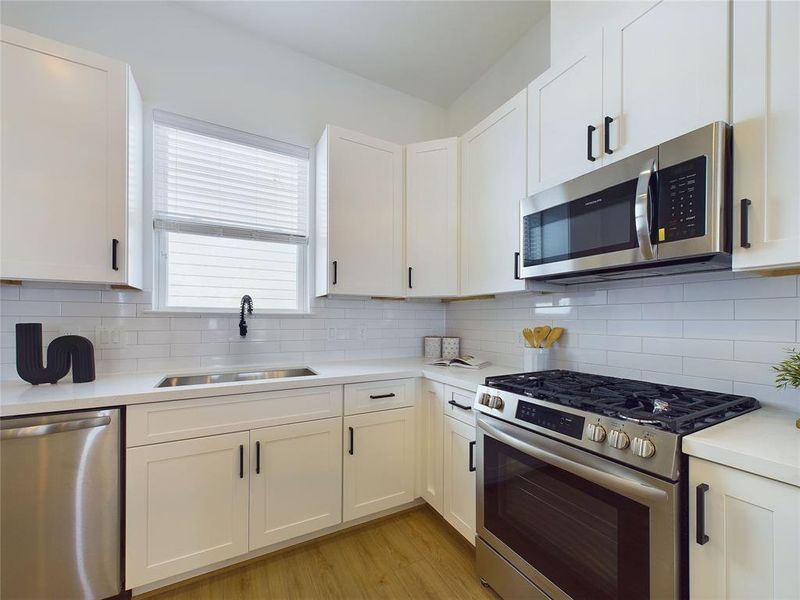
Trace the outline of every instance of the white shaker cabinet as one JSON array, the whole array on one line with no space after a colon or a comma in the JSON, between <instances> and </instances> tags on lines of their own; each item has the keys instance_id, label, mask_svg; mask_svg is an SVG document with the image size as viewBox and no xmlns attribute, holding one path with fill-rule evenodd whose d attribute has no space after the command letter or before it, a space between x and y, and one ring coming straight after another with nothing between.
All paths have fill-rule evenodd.
<instances>
[{"instance_id":1,"label":"white shaker cabinet","mask_svg":"<svg viewBox=\"0 0 800 600\"><path fill-rule=\"evenodd\" d=\"M730 598L757 600L765 598L786 599L800 597L800 494L800 488L704 460L691 458L689 467L690 487L690 597L697 600L720 600Z\"/></svg>"},{"instance_id":2,"label":"white shaker cabinet","mask_svg":"<svg viewBox=\"0 0 800 600\"><path fill-rule=\"evenodd\" d=\"M259 429L250 431L250 494L250 524L249 549L253 550L341 523L341 474L342 420L337 417L326 419Z\"/></svg>"},{"instance_id":3,"label":"white shaker cabinet","mask_svg":"<svg viewBox=\"0 0 800 600\"><path fill-rule=\"evenodd\" d=\"M734 132L734 221L733 270L763 270L800 267L800 66L800 3L789 1L766 0L762 2L736 1L733 5L733 91L732 100Z\"/></svg>"},{"instance_id":4,"label":"white shaker cabinet","mask_svg":"<svg viewBox=\"0 0 800 600\"><path fill-rule=\"evenodd\" d=\"M523 90L461 137L462 171L460 231L461 295L465 296L520 291L525 290L525 281L517 278L519 270L519 208L521 200L526 196L527 90Z\"/></svg>"},{"instance_id":5,"label":"white shaker cabinet","mask_svg":"<svg viewBox=\"0 0 800 600\"><path fill-rule=\"evenodd\" d=\"M715 121L729 121L730 2L718 0L703 0L688 2L681 0L661 0L650 4L633 3L615 20L603 28L603 96L604 126L608 139L603 151L608 162L628 156Z\"/></svg>"},{"instance_id":6,"label":"white shaker cabinet","mask_svg":"<svg viewBox=\"0 0 800 600\"><path fill-rule=\"evenodd\" d=\"M126 457L126 586L133 588L243 554L248 551L249 437L248 431L138 447L128 449Z\"/></svg>"},{"instance_id":7,"label":"white shaker cabinet","mask_svg":"<svg viewBox=\"0 0 800 600\"><path fill-rule=\"evenodd\" d=\"M528 86L528 195L576 177L603 165L603 126L602 87L603 83L602 46L602 31L596 30L583 44L584 50L548 69Z\"/></svg>"},{"instance_id":8,"label":"white shaker cabinet","mask_svg":"<svg viewBox=\"0 0 800 600\"><path fill-rule=\"evenodd\" d=\"M445 519L471 543L475 545L476 521L476 479L475 475L477 458L475 454L476 436L476 427L446 415L444 419L444 465L443 506Z\"/></svg>"},{"instance_id":9,"label":"white shaker cabinet","mask_svg":"<svg viewBox=\"0 0 800 600\"><path fill-rule=\"evenodd\" d=\"M125 285L138 288L142 287L142 101L129 67L124 63L5 26L0 31L1 42L0 63L2 123L0 127L1 162L0 207L0 277L7 279L81 282Z\"/></svg>"},{"instance_id":10,"label":"white shaker cabinet","mask_svg":"<svg viewBox=\"0 0 800 600\"><path fill-rule=\"evenodd\" d=\"M406 145L406 256L407 270L406 293L408 297L431 297L454 296L458 295L458 215L459 189L458 175L459 145L457 137Z\"/></svg>"},{"instance_id":11,"label":"white shaker cabinet","mask_svg":"<svg viewBox=\"0 0 800 600\"><path fill-rule=\"evenodd\" d=\"M441 383L423 379L421 389L420 432L421 438L421 497L433 508L443 515L443 468L444 402L445 386Z\"/></svg>"},{"instance_id":12,"label":"white shaker cabinet","mask_svg":"<svg viewBox=\"0 0 800 600\"><path fill-rule=\"evenodd\" d=\"M325 130L316 147L316 295L342 294L399 297L404 296L405 286L403 274L403 146L330 125Z\"/></svg>"},{"instance_id":13,"label":"white shaker cabinet","mask_svg":"<svg viewBox=\"0 0 800 600\"><path fill-rule=\"evenodd\" d=\"M410 502L415 498L415 460L416 456L414 408L410 407L348 416L344 418L343 521L348 521Z\"/></svg>"}]
</instances>

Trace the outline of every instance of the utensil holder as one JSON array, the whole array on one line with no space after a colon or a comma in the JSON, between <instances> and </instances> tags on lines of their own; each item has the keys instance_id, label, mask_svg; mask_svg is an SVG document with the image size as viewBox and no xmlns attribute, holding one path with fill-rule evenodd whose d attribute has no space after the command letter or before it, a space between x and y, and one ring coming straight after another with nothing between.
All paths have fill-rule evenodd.
<instances>
[{"instance_id":1,"label":"utensil holder","mask_svg":"<svg viewBox=\"0 0 800 600\"><path fill-rule=\"evenodd\" d=\"M551 355L551 348L533 348L528 346L524 346L523 359L524 370L527 372L531 372L544 371L550 369Z\"/></svg>"}]
</instances>

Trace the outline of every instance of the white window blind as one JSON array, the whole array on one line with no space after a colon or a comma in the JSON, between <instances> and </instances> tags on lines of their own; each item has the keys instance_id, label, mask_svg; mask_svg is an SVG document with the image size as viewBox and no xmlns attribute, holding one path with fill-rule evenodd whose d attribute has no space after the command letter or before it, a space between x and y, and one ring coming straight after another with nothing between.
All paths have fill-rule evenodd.
<instances>
[{"instance_id":1,"label":"white window blind","mask_svg":"<svg viewBox=\"0 0 800 600\"><path fill-rule=\"evenodd\" d=\"M153 200L158 262L157 295L161 309L236 309L243 293L252 296L257 309L273 311L295 311L304 309L304 283L308 225L308 149L158 111L154 111Z\"/></svg>"}]
</instances>

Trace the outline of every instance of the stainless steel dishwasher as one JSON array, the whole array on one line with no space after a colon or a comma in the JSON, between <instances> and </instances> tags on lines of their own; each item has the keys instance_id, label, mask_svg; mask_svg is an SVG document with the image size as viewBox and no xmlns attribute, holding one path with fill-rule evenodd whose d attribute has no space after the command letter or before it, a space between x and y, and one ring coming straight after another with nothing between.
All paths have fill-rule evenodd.
<instances>
[{"instance_id":1,"label":"stainless steel dishwasher","mask_svg":"<svg viewBox=\"0 0 800 600\"><path fill-rule=\"evenodd\" d=\"M64 598L93 600L114 597L121 593L121 477L120 409L101 410L3 419L0 423L0 574L0 596L3 600Z\"/></svg>"}]
</instances>

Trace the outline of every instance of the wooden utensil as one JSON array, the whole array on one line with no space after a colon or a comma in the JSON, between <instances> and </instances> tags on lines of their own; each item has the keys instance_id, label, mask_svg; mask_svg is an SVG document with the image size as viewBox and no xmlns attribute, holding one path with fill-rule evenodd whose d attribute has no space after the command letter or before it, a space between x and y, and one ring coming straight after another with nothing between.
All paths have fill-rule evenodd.
<instances>
[{"instance_id":1,"label":"wooden utensil","mask_svg":"<svg viewBox=\"0 0 800 600\"><path fill-rule=\"evenodd\" d=\"M548 326L540 326L533 329L534 340L535 344L533 347L537 348L541 348L543 343L552 329Z\"/></svg>"},{"instance_id":2,"label":"wooden utensil","mask_svg":"<svg viewBox=\"0 0 800 600\"><path fill-rule=\"evenodd\" d=\"M564 332L564 329L560 327L554 327L549 333L545 341L544 348L550 348L561 336Z\"/></svg>"},{"instance_id":3,"label":"wooden utensil","mask_svg":"<svg viewBox=\"0 0 800 600\"><path fill-rule=\"evenodd\" d=\"M535 347L535 339L533 331L529 328L524 328L522 331L523 336L527 342L530 347Z\"/></svg>"}]
</instances>

